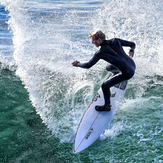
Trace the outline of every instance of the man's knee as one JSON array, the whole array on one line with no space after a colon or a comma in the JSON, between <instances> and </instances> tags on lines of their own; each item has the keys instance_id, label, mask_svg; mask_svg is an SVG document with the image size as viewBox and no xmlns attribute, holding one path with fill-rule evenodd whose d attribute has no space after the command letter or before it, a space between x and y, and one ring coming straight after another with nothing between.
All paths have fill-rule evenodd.
<instances>
[{"instance_id":1,"label":"man's knee","mask_svg":"<svg viewBox=\"0 0 163 163\"><path fill-rule=\"evenodd\" d=\"M106 83L105 81L101 86L103 90L107 90L109 88L107 84Z\"/></svg>"}]
</instances>

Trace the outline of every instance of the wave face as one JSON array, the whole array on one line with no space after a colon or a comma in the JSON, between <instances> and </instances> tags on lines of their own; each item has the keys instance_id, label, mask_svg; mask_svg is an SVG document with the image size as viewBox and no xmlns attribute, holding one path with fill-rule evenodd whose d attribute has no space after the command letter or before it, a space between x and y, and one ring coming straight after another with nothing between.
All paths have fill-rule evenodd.
<instances>
[{"instance_id":1,"label":"wave face","mask_svg":"<svg viewBox=\"0 0 163 163\"><path fill-rule=\"evenodd\" d=\"M163 23L162 12L163 2L160 0L148 0L144 1L136 0L125 0L119 1L115 0L105 1L86 1L82 0L72 1L49 1L1 0L1 16L3 16L1 22L3 25L0 34L2 45L0 45L1 50L0 54L1 70L8 69L17 75L28 92L30 101L43 121L52 132L55 137L59 139L61 143L72 143L76 129L82 116L90 101L102 84L111 74L105 70L106 62L101 61L95 66L88 70L72 67L71 63L75 60L83 62L88 61L98 49L92 45L89 36L89 32L93 32L99 29L106 33L107 39L115 37L136 42L136 49L134 58L137 68L135 76L129 82L128 89L119 110L112 123L101 136L102 141L100 146L96 145L90 148L89 159L97 162L99 158L96 154L102 149L108 151L112 151L112 155L105 154L105 160L115 162L126 162L139 161L151 152L155 153L156 144L161 144L161 138L162 130L161 123L163 106L162 102L163 82L162 78L163 60L162 56L163 40L163 32L162 27ZM131 151L127 153L124 160L122 157L123 151L118 151L114 153L114 147L118 149L118 142L122 150L127 151L133 149L133 153ZM163 160L162 156L158 154L152 159L156 161ZM152 143L152 148L145 152L144 149L148 149L150 143ZM133 148L141 148L143 152L137 151ZM104 158L104 154L101 153L102 159ZM127 54L129 49L125 48ZM128 142L130 148L127 147ZM137 155L139 159L136 159Z\"/></svg>"}]
</instances>

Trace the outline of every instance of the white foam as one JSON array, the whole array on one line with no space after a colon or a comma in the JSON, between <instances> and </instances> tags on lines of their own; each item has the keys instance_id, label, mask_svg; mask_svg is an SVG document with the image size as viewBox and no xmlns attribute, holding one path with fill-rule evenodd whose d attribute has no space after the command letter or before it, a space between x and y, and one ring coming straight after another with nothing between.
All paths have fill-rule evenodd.
<instances>
[{"instance_id":1,"label":"white foam","mask_svg":"<svg viewBox=\"0 0 163 163\"><path fill-rule=\"evenodd\" d=\"M148 87L148 82L146 76L162 75L163 68L162 61L162 11L156 2L141 2L137 0L115 2L114 0L107 2L102 2L101 6L92 4L95 9L89 8L79 12L77 8L73 10L74 4L65 4L72 8L72 10L62 10L62 4L34 2L30 2L15 0L2 0L1 3L5 5L10 12L10 19L9 24L13 32L14 56L13 54L14 61L6 64L15 63L12 65L17 65L16 74L20 77L29 93L30 99L33 105L42 119L53 132L57 136L61 139L61 141L72 141L72 135L79 122L84 111L95 93L99 88L101 84L109 75L105 71L105 62L101 61L95 66L89 70L72 67L71 62L77 60L84 62L89 60L97 49L91 43L89 36L89 32L99 29L105 32L108 38L114 37L114 31L116 37L133 41L137 44L134 59L136 63L137 67L136 73L133 79L129 83L128 89L134 90L134 99L129 97L128 101L124 106L131 103L135 103L144 93ZM105 134L100 138L113 137L120 133L124 127L121 122L113 125L111 129L107 129ZM65 137L70 137L70 139L65 140ZM3 63L8 62L3 59ZM128 52L128 47L125 51Z\"/></svg>"}]
</instances>

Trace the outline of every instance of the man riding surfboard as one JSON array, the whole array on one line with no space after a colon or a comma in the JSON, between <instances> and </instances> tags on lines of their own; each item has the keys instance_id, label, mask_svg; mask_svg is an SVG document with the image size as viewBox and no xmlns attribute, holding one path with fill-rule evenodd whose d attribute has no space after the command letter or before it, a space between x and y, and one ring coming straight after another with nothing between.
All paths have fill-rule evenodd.
<instances>
[{"instance_id":1,"label":"man riding surfboard","mask_svg":"<svg viewBox=\"0 0 163 163\"><path fill-rule=\"evenodd\" d=\"M99 30L93 34L90 34L90 38L92 39L92 43L97 47L101 47L94 55L91 59L91 60L85 63L80 63L79 61L75 61L71 64L76 67L86 68L88 69L94 65L101 59L102 59L110 63L120 71L121 72L117 74L110 79L104 82L101 87L103 91L105 102L106 103L102 106L97 106L94 108L98 111L109 111L111 110L110 99L111 94L110 93L110 88L115 85L132 78L135 72L136 66L132 58L134 54L135 44L136 43L116 38L114 38L110 40L105 40L105 34L101 31ZM124 51L122 46L127 46L131 48L129 52L130 57Z\"/></svg>"}]
</instances>

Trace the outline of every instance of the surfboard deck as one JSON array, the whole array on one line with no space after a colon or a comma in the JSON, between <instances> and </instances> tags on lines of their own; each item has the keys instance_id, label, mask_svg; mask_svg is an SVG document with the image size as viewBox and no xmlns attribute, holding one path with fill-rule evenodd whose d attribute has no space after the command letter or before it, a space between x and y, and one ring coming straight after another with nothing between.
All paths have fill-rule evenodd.
<instances>
[{"instance_id":1,"label":"surfboard deck","mask_svg":"<svg viewBox=\"0 0 163 163\"><path fill-rule=\"evenodd\" d=\"M95 110L95 106L98 105L104 105L104 96L101 87L85 111L83 116L79 124L75 134L73 148L73 153L77 153L82 151L88 147L97 140L104 130L105 130L109 123L111 123L112 120L115 115L118 108L119 103L121 102L125 94L128 82L126 81L115 86L110 88L111 94L111 102L112 108L111 106L111 111L106 111L100 112Z\"/></svg>"}]
</instances>

